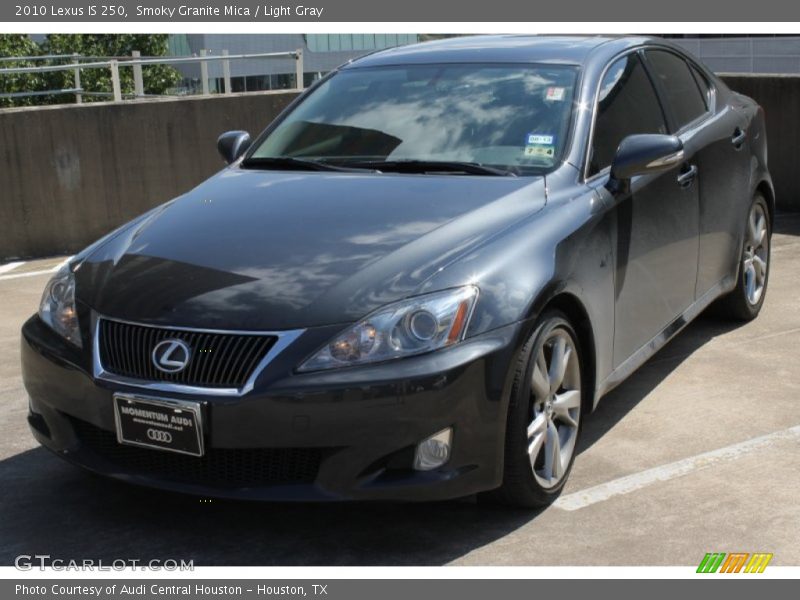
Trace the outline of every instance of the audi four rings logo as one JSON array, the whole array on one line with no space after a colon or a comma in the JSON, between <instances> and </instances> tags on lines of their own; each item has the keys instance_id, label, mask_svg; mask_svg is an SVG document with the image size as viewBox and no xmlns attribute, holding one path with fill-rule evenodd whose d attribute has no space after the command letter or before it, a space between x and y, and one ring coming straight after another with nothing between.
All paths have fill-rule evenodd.
<instances>
[{"instance_id":1,"label":"audi four rings logo","mask_svg":"<svg viewBox=\"0 0 800 600\"><path fill-rule=\"evenodd\" d=\"M176 373L185 369L189 362L191 354L191 350L188 344L178 339L168 339L160 342L155 346L152 352L152 361L155 367L163 372L170 373Z\"/></svg>"},{"instance_id":2,"label":"audi four rings logo","mask_svg":"<svg viewBox=\"0 0 800 600\"><path fill-rule=\"evenodd\" d=\"M152 428L148 428L146 432L147 437L151 440L157 442L168 443L172 443L172 436L169 432L161 430L157 430Z\"/></svg>"}]
</instances>

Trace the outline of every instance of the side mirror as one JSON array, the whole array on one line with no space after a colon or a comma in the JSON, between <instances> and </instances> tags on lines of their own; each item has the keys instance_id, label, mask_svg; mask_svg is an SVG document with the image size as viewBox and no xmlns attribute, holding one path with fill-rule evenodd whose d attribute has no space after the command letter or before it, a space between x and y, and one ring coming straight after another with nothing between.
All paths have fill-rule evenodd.
<instances>
[{"instance_id":1,"label":"side mirror","mask_svg":"<svg viewBox=\"0 0 800 600\"><path fill-rule=\"evenodd\" d=\"M230 164L237 160L249 147L251 143L250 133L243 131L228 131L219 136L217 143L217 148L220 154L227 163Z\"/></svg>"},{"instance_id":2,"label":"side mirror","mask_svg":"<svg viewBox=\"0 0 800 600\"><path fill-rule=\"evenodd\" d=\"M675 136L658 134L638 134L629 136L623 139L617 150L611 166L610 182L617 186L637 175L667 171L685 161L682 141Z\"/></svg>"}]
</instances>

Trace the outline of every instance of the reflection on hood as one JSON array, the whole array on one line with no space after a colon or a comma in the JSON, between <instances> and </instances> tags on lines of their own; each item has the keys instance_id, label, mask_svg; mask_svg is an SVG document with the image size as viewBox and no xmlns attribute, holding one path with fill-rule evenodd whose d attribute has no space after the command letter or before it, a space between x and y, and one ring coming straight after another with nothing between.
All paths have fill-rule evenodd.
<instances>
[{"instance_id":1,"label":"reflection on hood","mask_svg":"<svg viewBox=\"0 0 800 600\"><path fill-rule=\"evenodd\" d=\"M278 172L229 169L100 245L88 257L77 273L77 297L103 315L134 321L162 324L237 329L288 329L354 321L379 306L414 293L420 284L492 235L544 206L544 187L542 178L473 177L460 175L418 175Z\"/></svg>"}]
</instances>

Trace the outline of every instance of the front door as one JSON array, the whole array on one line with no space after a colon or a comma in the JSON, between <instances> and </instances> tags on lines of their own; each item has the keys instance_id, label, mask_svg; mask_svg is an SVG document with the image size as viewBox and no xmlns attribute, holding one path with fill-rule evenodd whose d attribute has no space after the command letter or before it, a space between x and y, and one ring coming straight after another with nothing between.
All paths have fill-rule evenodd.
<instances>
[{"instance_id":1,"label":"front door","mask_svg":"<svg viewBox=\"0 0 800 600\"><path fill-rule=\"evenodd\" d=\"M664 110L639 54L634 52L619 59L608 69L600 88L589 168L590 181L596 182L600 193L614 215L616 224L616 248L614 365L615 369L655 336L693 302L697 273L699 200L697 176L692 154L687 153L685 163L668 172L632 178L629 193L613 195L601 186L608 178L607 170L621 141L629 135L645 133L667 133L669 129Z\"/></svg>"}]
</instances>

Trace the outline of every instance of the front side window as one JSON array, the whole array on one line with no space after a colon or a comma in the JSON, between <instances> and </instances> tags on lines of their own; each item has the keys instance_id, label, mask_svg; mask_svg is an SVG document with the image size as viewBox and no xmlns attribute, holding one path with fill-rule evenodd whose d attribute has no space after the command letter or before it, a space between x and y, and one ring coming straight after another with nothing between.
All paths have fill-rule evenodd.
<instances>
[{"instance_id":1,"label":"front side window","mask_svg":"<svg viewBox=\"0 0 800 600\"><path fill-rule=\"evenodd\" d=\"M607 71L601 83L596 111L595 124L589 164L589 176L593 175L610 166L619 145L626 136L637 134L663 134L668 131L661 107L652 84L637 54L632 53L614 62Z\"/></svg>"},{"instance_id":2,"label":"front side window","mask_svg":"<svg viewBox=\"0 0 800 600\"><path fill-rule=\"evenodd\" d=\"M323 83L279 124L249 155L249 159L301 158L345 166L373 161L454 161L474 163L504 169L517 174L534 174L549 170L558 164L566 146L578 69L571 66L468 64L412 65L344 69Z\"/></svg>"},{"instance_id":3,"label":"front side window","mask_svg":"<svg viewBox=\"0 0 800 600\"><path fill-rule=\"evenodd\" d=\"M675 119L676 129L680 129L703 115L707 111L706 103L695 79L686 62L678 56L670 52L658 50L647 51L647 59L652 68L654 77L660 82L660 86L664 93L666 102Z\"/></svg>"}]
</instances>

